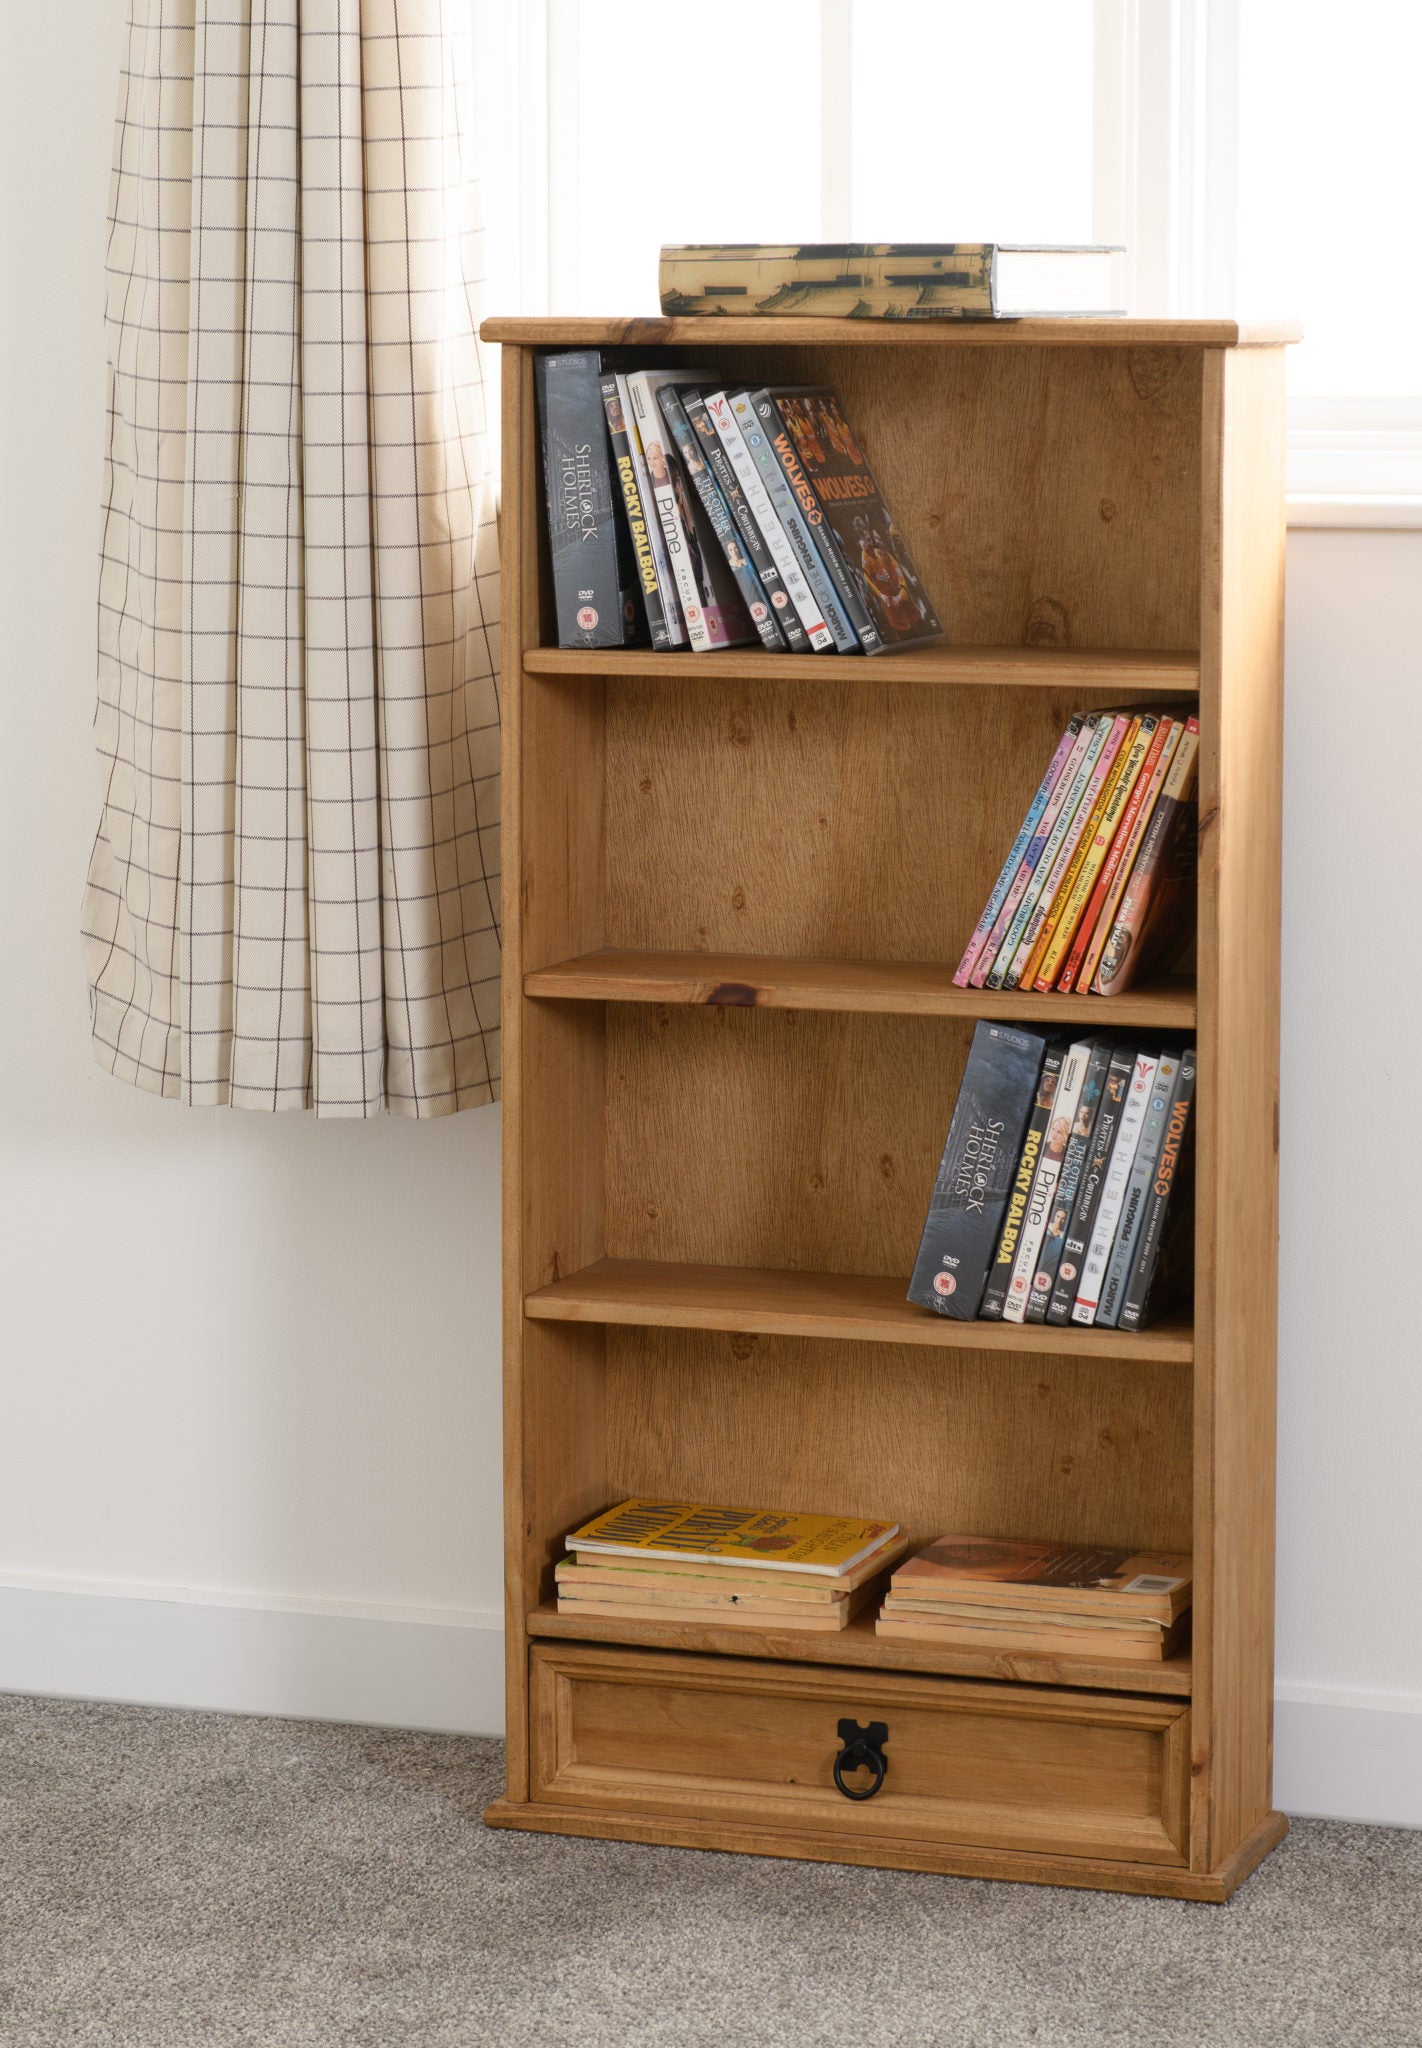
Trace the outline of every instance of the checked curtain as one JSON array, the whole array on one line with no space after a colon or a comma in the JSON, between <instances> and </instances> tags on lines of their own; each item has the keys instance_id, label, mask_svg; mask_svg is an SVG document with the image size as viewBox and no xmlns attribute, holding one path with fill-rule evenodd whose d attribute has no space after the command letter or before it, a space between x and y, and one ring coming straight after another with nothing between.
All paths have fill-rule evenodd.
<instances>
[{"instance_id":1,"label":"checked curtain","mask_svg":"<svg viewBox=\"0 0 1422 2048\"><path fill-rule=\"evenodd\" d=\"M109 420L101 544L97 737L104 795L83 914L95 1053L116 1076L187 1104L432 1117L490 1101L499 1093L497 543L476 330L483 261L470 126L468 0L133 0L116 135L108 267Z\"/></svg>"}]
</instances>

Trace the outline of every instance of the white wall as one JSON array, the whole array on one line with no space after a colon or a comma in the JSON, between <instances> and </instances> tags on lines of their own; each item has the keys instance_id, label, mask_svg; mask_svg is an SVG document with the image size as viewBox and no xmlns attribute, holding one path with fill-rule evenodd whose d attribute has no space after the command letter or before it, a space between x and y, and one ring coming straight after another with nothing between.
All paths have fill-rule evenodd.
<instances>
[{"instance_id":1,"label":"white wall","mask_svg":"<svg viewBox=\"0 0 1422 2048\"><path fill-rule=\"evenodd\" d=\"M78 29L71 9L23 8L9 16L3 266L0 767L0 1686L459 1727L499 1725L497 1111L417 1127L186 1111L125 1090L90 1063L76 917L98 789L89 738L102 377L103 220L120 19L105 3ZM1306 532L1290 542L1287 773L1279 1626L1279 1798L1287 1808L1422 1823L1422 1642L1416 1586L1422 1555L1422 1377L1411 1293L1379 1284L1384 1255L1408 1276L1408 1130L1385 1107L1411 1098L1422 967L1415 929L1420 837L1414 763L1422 756L1422 535Z\"/></svg>"}]
</instances>

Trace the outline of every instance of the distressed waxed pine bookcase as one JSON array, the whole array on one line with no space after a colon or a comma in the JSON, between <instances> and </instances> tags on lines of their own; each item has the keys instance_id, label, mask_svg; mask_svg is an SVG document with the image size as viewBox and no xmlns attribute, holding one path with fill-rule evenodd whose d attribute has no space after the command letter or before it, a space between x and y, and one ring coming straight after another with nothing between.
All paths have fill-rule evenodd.
<instances>
[{"instance_id":1,"label":"distressed waxed pine bookcase","mask_svg":"<svg viewBox=\"0 0 1422 2048\"><path fill-rule=\"evenodd\" d=\"M1271 1799L1284 346L1295 330L1224 322L1044 321L972 325L727 318L711 320L492 320L484 336L503 345L505 1174L508 1786L486 1817L500 1826L1222 1900L1285 1832ZM554 645L531 368L536 349L575 346L675 348L738 383L825 381L838 388L948 631L945 646L882 658L562 651ZM908 1306L903 1295L973 1026L984 1015L1198 1035L1194 1303L1142 1333L960 1324ZM959 1652L877 1640L869 1615L835 1636L559 1616L551 1576L568 1530L619 1498L632 1494L891 1517L918 1543L949 1529L1194 1552L1193 1651L1153 1666ZM1110 1000L955 990L951 974L1060 730L1073 710L1152 697L1197 699L1201 730L1198 934L1190 973ZM887 1722L889 1771L878 1797L853 1804L831 1782L840 1716Z\"/></svg>"}]
</instances>

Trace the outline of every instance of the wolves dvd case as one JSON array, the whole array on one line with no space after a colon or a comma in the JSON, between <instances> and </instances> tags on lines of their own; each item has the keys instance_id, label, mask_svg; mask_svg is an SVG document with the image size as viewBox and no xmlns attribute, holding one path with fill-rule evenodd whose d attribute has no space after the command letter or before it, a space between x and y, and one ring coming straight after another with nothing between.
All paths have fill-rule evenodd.
<instances>
[{"instance_id":1,"label":"wolves dvd case","mask_svg":"<svg viewBox=\"0 0 1422 2048\"><path fill-rule=\"evenodd\" d=\"M718 432L704 395L692 386L680 393L690 424L698 437L701 452L724 497L747 557L760 582L786 646L794 652L810 652L810 644L785 583Z\"/></svg>"},{"instance_id":2,"label":"wolves dvd case","mask_svg":"<svg viewBox=\"0 0 1422 2048\"><path fill-rule=\"evenodd\" d=\"M975 1320L995 1251L1048 1043L1047 1035L983 1019L977 1024L961 1081L908 1292L909 1300L952 1319Z\"/></svg>"},{"instance_id":3,"label":"wolves dvd case","mask_svg":"<svg viewBox=\"0 0 1422 2048\"><path fill-rule=\"evenodd\" d=\"M832 571L836 557L844 575L843 591L858 602L860 616L850 615L866 654L940 642L946 637L905 541L833 388L823 386L770 387L774 401L826 524L825 552Z\"/></svg>"},{"instance_id":4,"label":"wolves dvd case","mask_svg":"<svg viewBox=\"0 0 1422 2048\"><path fill-rule=\"evenodd\" d=\"M1107 1171L1135 1065L1136 1047L1126 1043L1112 1048L1072 1212L1064 1238L1061 1256L1046 1319L1050 1325L1069 1325L1082 1269L1092 1237Z\"/></svg>"},{"instance_id":5,"label":"wolves dvd case","mask_svg":"<svg viewBox=\"0 0 1422 2048\"><path fill-rule=\"evenodd\" d=\"M812 652L833 654L836 650L834 638L822 614L787 533L773 505L763 477L749 449L729 391L705 393L706 406L724 450L771 556L780 573Z\"/></svg>"},{"instance_id":6,"label":"wolves dvd case","mask_svg":"<svg viewBox=\"0 0 1422 2048\"><path fill-rule=\"evenodd\" d=\"M806 474L796 436L790 431L782 404L791 387L770 387L752 399L764 426L788 488L806 524L847 621L864 655L883 652L883 641L865 603L863 593L850 576L822 506Z\"/></svg>"},{"instance_id":7,"label":"wolves dvd case","mask_svg":"<svg viewBox=\"0 0 1422 2048\"><path fill-rule=\"evenodd\" d=\"M665 386L658 392L658 402L687 477L712 530L712 534L763 646L770 652L784 652L786 644L764 588L741 543L740 536L723 493L703 453L702 442L691 423L686 406L674 386ZM709 581L712 564L706 563Z\"/></svg>"},{"instance_id":8,"label":"wolves dvd case","mask_svg":"<svg viewBox=\"0 0 1422 2048\"><path fill-rule=\"evenodd\" d=\"M615 502L622 494L614 485L611 452L601 389L603 362L599 350L542 353L535 358L535 382L540 427L553 587L559 646L590 649L632 645L643 637L631 538L615 515Z\"/></svg>"},{"instance_id":9,"label":"wolves dvd case","mask_svg":"<svg viewBox=\"0 0 1422 2048\"><path fill-rule=\"evenodd\" d=\"M1126 1286L1142 1224L1149 1185L1153 1180L1179 1069L1179 1055L1173 1051L1163 1051L1157 1062L1142 1126L1125 1192L1095 1316L1096 1326L1117 1328Z\"/></svg>"}]
</instances>

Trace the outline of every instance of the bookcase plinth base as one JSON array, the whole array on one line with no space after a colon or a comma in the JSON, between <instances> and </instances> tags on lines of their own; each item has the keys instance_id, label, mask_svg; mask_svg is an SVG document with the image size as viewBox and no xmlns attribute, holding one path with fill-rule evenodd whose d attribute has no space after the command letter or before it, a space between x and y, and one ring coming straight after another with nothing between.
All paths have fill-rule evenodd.
<instances>
[{"instance_id":1,"label":"bookcase plinth base","mask_svg":"<svg viewBox=\"0 0 1422 2048\"><path fill-rule=\"evenodd\" d=\"M906 1843L885 1838L846 1839L826 1834L654 1818L601 1810L572 1810L547 1804L499 1799L484 1810L485 1825L510 1830L902 1870L938 1875L1053 1885L1218 1904L1225 1902L1288 1832L1287 1816L1270 1812L1223 1865L1208 1872L1086 1858Z\"/></svg>"}]
</instances>

